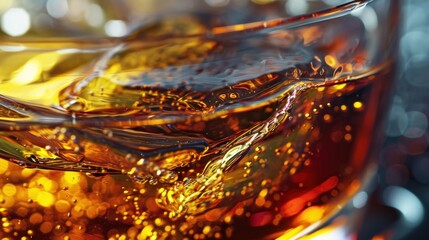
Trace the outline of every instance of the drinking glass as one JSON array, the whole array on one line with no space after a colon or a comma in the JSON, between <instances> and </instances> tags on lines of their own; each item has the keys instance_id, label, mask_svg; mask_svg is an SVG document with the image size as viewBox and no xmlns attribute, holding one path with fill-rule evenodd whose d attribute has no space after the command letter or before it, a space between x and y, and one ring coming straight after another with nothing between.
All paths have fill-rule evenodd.
<instances>
[{"instance_id":1,"label":"drinking glass","mask_svg":"<svg viewBox=\"0 0 429 240\"><path fill-rule=\"evenodd\" d=\"M374 158L380 139L380 130L394 77L399 1L387 0L312 0L267 0L143 1L51 0L27 1L9 0L0 2L1 24L0 53L0 200L1 225L0 237L19 239L288 239L302 237L320 226L337 213L368 181L376 163Z\"/></svg>"}]
</instances>

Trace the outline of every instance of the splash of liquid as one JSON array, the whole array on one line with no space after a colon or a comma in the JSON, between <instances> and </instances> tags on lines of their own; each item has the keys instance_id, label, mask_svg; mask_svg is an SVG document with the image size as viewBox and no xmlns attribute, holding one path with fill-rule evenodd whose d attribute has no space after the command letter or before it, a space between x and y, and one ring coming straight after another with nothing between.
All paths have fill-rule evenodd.
<instances>
[{"instance_id":1,"label":"splash of liquid","mask_svg":"<svg viewBox=\"0 0 429 240\"><path fill-rule=\"evenodd\" d=\"M163 188L159 190L159 195L157 199L158 204L169 211L169 217L173 219L177 219L187 214L194 215L207 210L207 206L215 206L223 197L223 175L232 167L248 152L250 148L256 144L273 131L288 118L288 113L294 102L298 94L308 88L310 84L302 82L296 82L295 84L288 86L287 90L281 94L285 96L280 107L265 123L255 126L228 143L222 152L218 157L208 162L204 170L195 178L190 178L183 182L179 182L168 188Z\"/></svg>"},{"instance_id":2,"label":"splash of liquid","mask_svg":"<svg viewBox=\"0 0 429 240\"><path fill-rule=\"evenodd\" d=\"M157 27L138 31L131 35L137 39L150 33L155 29L171 28L179 24L184 31L184 38L162 39L158 42L122 42L108 50L100 50L89 69L74 68L68 72L79 72L78 77L61 84L54 77L52 81L56 87L52 92L56 95L46 104L46 98L33 96L11 97L2 97L1 106L7 114L2 115L0 127L11 132L1 132L2 152L13 161L24 166L49 169L82 171L95 174L118 173L128 174L134 181L165 184L158 190L157 203L169 213L173 220L189 214L195 215L207 210L207 206L215 206L223 196L223 177L247 152L286 121L296 98L308 89L329 84L350 73L343 70L342 66L322 66L320 59L305 49L303 36L298 32L279 30L265 36L257 36L237 46L234 42L216 39L227 33L221 31L217 37L200 35L207 32L204 26L194 19L186 17L175 21L163 22ZM276 107L274 113L265 115L260 119L245 124L221 136L215 136L226 126L218 126L218 132L204 135L206 129L189 131L190 125L222 119L222 117L253 111L269 105ZM206 156L212 157L204 163L204 169L195 176L182 177L175 169L196 163ZM36 86L45 92L53 87L44 83L42 78L35 78L30 86ZM27 103L35 98L36 105ZM58 65L64 64L58 59ZM37 61L37 56L30 61ZM188 35L187 28L192 30Z\"/></svg>"}]
</instances>

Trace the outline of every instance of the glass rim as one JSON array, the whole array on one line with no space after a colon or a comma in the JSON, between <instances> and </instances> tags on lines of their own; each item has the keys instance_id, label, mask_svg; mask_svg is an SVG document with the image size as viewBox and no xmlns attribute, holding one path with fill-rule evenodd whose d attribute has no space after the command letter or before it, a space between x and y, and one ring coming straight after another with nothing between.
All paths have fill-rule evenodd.
<instances>
[{"instance_id":1,"label":"glass rim","mask_svg":"<svg viewBox=\"0 0 429 240\"><path fill-rule=\"evenodd\" d=\"M96 49L111 48L114 44L132 42L138 40L144 40L149 43L154 42L168 38L196 38L213 39L229 37L234 38L238 36L243 37L247 37L250 35L264 33L280 29L285 30L299 27L341 17L366 6L366 5L375 0L353 0L351 1L342 1L339 4L300 15L276 18L263 21L258 21L220 26L216 26L208 29L202 33L182 35L163 35L155 37L145 36L142 38L133 35L133 29L123 36L119 37L103 36L74 36L60 37L52 36L19 37L5 36L0 38L0 51L12 52L16 52L28 50L58 50L66 48L69 45L76 49L76 44L80 44L80 49L88 49L86 48Z\"/></svg>"}]
</instances>

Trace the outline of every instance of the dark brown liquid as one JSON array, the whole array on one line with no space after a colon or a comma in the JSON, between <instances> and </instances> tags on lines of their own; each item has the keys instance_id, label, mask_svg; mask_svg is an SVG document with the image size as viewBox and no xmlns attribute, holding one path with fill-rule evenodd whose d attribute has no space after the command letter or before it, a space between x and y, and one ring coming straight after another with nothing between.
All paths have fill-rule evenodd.
<instances>
[{"instance_id":1,"label":"dark brown liquid","mask_svg":"<svg viewBox=\"0 0 429 240\"><path fill-rule=\"evenodd\" d=\"M271 239L284 235L290 237L314 223L325 220L337 211L361 186L364 173L370 165L369 152L379 131L377 123L383 111L384 103L393 76L390 64L370 68L365 61L365 41L353 42L364 34L362 23L351 16L342 19L352 31L330 30L331 21L295 30L281 30L245 38L226 38L212 39L204 37L164 38L154 42L136 41L141 38L180 27L184 34L204 31L205 26L192 16L162 21L157 25L135 32L135 40L111 49L91 52L51 52L41 57L38 52L23 53L8 71L12 74L1 83L3 98L1 108L0 156L5 160L0 162L1 186L2 237L14 237L90 239L120 238L155 239L187 238L192 239L232 238L239 239ZM51 68L41 65L45 58L54 58Z\"/></svg>"}]
</instances>

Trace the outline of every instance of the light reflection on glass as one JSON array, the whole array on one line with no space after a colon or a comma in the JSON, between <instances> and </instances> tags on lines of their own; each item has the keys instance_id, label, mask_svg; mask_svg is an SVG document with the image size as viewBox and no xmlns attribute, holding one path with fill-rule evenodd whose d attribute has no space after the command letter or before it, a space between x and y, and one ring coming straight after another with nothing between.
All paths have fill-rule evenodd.
<instances>
[{"instance_id":1,"label":"light reflection on glass","mask_svg":"<svg viewBox=\"0 0 429 240\"><path fill-rule=\"evenodd\" d=\"M361 191L363 192L360 192L353 198L352 203L355 208L363 208L366 204L368 199L368 195L365 191Z\"/></svg>"},{"instance_id":2,"label":"light reflection on glass","mask_svg":"<svg viewBox=\"0 0 429 240\"><path fill-rule=\"evenodd\" d=\"M422 222L424 215L424 208L420 200L413 193L406 189L401 187L389 186L383 193L383 199L385 204L396 209L401 213L403 218L402 221L396 223L401 227L395 232L396 240L407 234L411 230Z\"/></svg>"},{"instance_id":3,"label":"light reflection on glass","mask_svg":"<svg viewBox=\"0 0 429 240\"><path fill-rule=\"evenodd\" d=\"M377 15L373 8L369 6L368 6L365 8L358 9L352 12L352 15L359 17L364 25L367 31L372 31L376 30L378 26L378 22Z\"/></svg>"}]
</instances>

